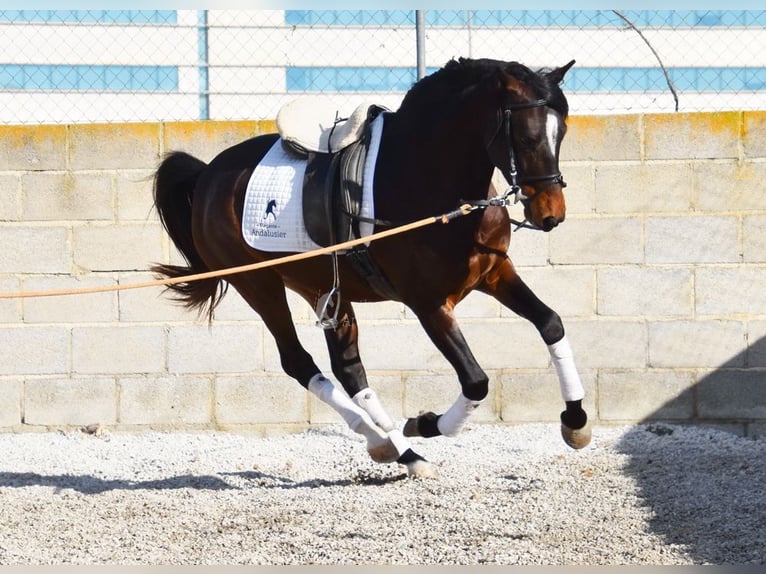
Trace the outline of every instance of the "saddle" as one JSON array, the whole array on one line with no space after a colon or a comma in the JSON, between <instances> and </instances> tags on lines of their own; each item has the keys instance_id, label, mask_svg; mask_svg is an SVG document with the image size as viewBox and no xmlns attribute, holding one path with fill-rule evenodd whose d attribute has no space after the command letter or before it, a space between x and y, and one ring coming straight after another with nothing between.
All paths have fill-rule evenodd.
<instances>
[{"instance_id":1,"label":"saddle","mask_svg":"<svg viewBox=\"0 0 766 574\"><path fill-rule=\"evenodd\" d=\"M283 147L289 152L307 160L303 183L303 215L307 234L317 244L326 247L362 237L359 227L362 202L364 168L371 137L371 122L386 108L373 104L362 104L346 119L337 119L337 111L330 112L335 118L329 125L320 123L314 128L306 130L312 123L308 118L318 113L313 105L308 113L304 105L292 102L278 112L277 123ZM379 295L392 299L398 298L388 281L371 258L366 247L361 245L346 251L345 255L355 269Z\"/></svg>"}]
</instances>

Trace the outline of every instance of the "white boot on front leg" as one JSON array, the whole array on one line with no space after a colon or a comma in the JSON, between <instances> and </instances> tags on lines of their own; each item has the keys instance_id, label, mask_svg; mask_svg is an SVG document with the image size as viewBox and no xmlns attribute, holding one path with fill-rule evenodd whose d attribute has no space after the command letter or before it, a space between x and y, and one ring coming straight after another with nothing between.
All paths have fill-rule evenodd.
<instances>
[{"instance_id":1,"label":"white boot on front leg","mask_svg":"<svg viewBox=\"0 0 766 574\"><path fill-rule=\"evenodd\" d=\"M461 394L455 402L437 421L437 427L440 433L445 436L452 437L456 436L473 413L480 405L481 401L472 400L467 398Z\"/></svg>"},{"instance_id":2,"label":"white boot on front leg","mask_svg":"<svg viewBox=\"0 0 766 574\"><path fill-rule=\"evenodd\" d=\"M565 402L583 400L585 392L575 365L573 352L566 336L566 334L560 341L548 346L552 361L559 379L562 396ZM590 423L579 429L571 428L562 422L561 427L561 434L566 444L575 449L582 449L590 443L592 434Z\"/></svg>"}]
</instances>

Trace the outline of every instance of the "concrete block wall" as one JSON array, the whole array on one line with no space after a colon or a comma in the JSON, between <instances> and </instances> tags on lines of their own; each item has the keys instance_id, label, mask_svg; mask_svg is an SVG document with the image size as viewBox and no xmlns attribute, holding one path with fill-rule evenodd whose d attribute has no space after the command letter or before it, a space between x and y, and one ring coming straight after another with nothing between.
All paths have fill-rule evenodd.
<instances>
[{"instance_id":1,"label":"concrete block wall","mask_svg":"<svg viewBox=\"0 0 766 574\"><path fill-rule=\"evenodd\" d=\"M766 112L571 117L561 154L568 199L568 220L549 235L523 230L513 234L511 257L528 285L563 317L587 391L586 405L594 421L608 424L655 420L704 422L755 435L766 431L766 197L761 187L766 171ZM282 373L274 343L261 322L232 289L210 325L171 303L158 287L78 296L0 300L0 430L17 431L104 424L114 428L219 429L270 431L295 430L341 420ZM132 283L152 279L147 270L151 262L179 260L151 209L151 175L162 154L175 148L188 151L207 161L224 148L253 135L274 130L273 122L193 122L183 123L0 127L0 293ZM530 325L486 296L472 294L457 309L466 337L491 378L490 395L476 415L478 421L556 421L562 405L558 385L543 343ZM371 382L394 418L447 409L460 391L455 377L408 309L396 303L358 304L361 350ZM290 301L301 338L327 375L331 375L323 339L308 305L292 295Z\"/></svg>"}]
</instances>

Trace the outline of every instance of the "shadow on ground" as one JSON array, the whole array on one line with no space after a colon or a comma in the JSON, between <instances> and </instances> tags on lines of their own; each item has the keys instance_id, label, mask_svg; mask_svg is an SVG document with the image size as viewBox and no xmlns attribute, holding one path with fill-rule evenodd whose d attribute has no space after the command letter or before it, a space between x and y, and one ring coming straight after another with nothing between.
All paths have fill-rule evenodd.
<instances>
[{"instance_id":1,"label":"shadow on ground","mask_svg":"<svg viewBox=\"0 0 766 574\"><path fill-rule=\"evenodd\" d=\"M744 357L735 357L731 362L706 376L687 392L690 396L680 396L670 402L700 404L699 398L705 398L705 409L695 409L695 418L688 421L662 421L663 414L668 412L670 404L664 405L620 439L617 449L628 455L627 473L634 478L641 497L650 511L649 528L669 544L682 546L696 562L703 564L766 564L766 436L757 436L766 425L766 371L730 367L747 364ZM766 342L764 337L744 353L763 352ZM742 436L738 429L748 429L753 436Z\"/></svg>"}]
</instances>

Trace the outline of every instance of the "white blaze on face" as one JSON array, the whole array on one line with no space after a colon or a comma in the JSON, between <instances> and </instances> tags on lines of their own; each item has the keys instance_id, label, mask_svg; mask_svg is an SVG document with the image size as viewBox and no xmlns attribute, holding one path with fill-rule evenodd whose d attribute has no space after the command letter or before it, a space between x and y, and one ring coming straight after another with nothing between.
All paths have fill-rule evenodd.
<instances>
[{"instance_id":1,"label":"white blaze on face","mask_svg":"<svg viewBox=\"0 0 766 574\"><path fill-rule=\"evenodd\" d=\"M547 141L551 157L556 157L556 143L558 139L559 129L559 119L557 114L553 111L549 109L547 113L545 130L546 130Z\"/></svg>"}]
</instances>

